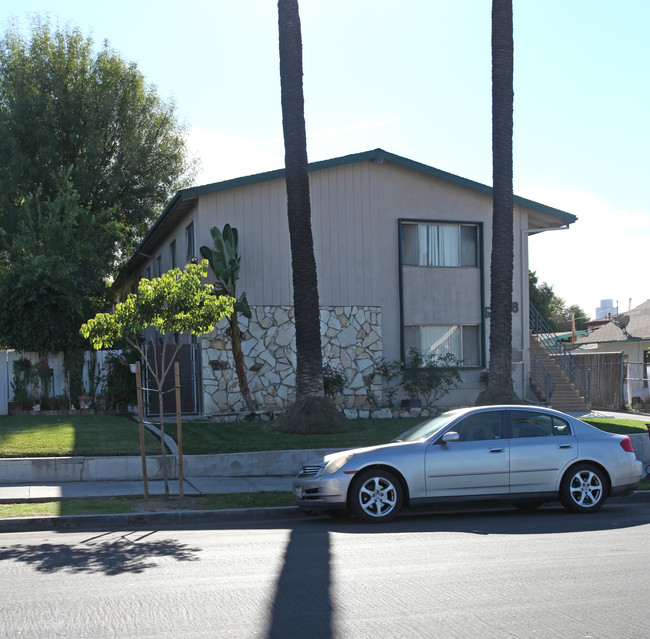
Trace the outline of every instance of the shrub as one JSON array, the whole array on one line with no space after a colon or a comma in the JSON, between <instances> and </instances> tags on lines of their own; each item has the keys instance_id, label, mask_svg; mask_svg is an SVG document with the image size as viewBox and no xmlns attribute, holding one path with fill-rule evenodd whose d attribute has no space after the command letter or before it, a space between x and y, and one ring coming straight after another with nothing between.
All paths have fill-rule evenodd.
<instances>
[{"instance_id":1,"label":"shrub","mask_svg":"<svg viewBox=\"0 0 650 639\"><path fill-rule=\"evenodd\" d=\"M422 398L426 406L430 407L437 402L453 388L457 387L461 380L459 362L453 354L449 353L442 355L436 353L424 356L416 348L410 348L407 365L402 374L401 384L409 398L413 399Z\"/></svg>"},{"instance_id":2,"label":"shrub","mask_svg":"<svg viewBox=\"0 0 650 639\"><path fill-rule=\"evenodd\" d=\"M345 383L346 381L343 370L339 368L334 368L328 363L323 365L323 382L325 395L334 400L337 393L342 393L345 387Z\"/></svg>"},{"instance_id":3,"label":"shrub","mask_svg":"<svg viewBox=\"0 0 650 639\"><path fill-rule=\"evenodd\" d=\"M105 390L107 398L107 407L113 409L120 410L124 410L129 406L137 404L136 385L135 377L131 372L129 362L130 358L134 363L136 359L128 350L124 354L114 353L110 353L106 356L104 364L104 372Z\"/></svg>"}]
</instances>

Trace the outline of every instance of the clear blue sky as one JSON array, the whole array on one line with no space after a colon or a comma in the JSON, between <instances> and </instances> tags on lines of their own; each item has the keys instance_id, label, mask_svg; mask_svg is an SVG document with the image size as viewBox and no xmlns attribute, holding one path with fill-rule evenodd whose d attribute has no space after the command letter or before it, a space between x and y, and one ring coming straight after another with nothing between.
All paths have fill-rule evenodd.
<instances>
[{"instance_id":1,"label":"clear blue sky","mask_svg":"<svg viewBox=\"0 0 650 639\"><path fill-rule=\"evenodd\" d=\"M647 198L650 96L650 3L646 0L515 0L515 193L576 214L580 220L567 231L545 233L530 239L530 267L569 304L578 304L592 317L601 299L612 298L622 311L650 299L650 209ZM319 160L381 147L389 151L491 185L490 0L300 0L304 54L304 77L309 160ZM76 0L0 0L0 17L3 27L14 17L26 28L30 15L48 13L53 22L73 24L100 43L105 40L127 60L136 62L150 84L156 85L163 98L176 100L178 112L191 128L190 142L203 164L199 184L283 167L277 40L277 9L275 0L98 1Z\"/></svg>"}]
</instances>

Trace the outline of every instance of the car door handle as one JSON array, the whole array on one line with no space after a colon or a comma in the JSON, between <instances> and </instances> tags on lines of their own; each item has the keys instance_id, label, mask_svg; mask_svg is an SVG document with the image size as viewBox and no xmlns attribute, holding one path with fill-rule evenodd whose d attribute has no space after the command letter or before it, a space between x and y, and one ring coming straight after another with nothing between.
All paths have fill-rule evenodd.
<instances>
[{"instance_id":1,"label":"car door handle","mask_svg":"<svg viewBox=\"0 0 650 639\"><path fill-rule=\"evenodd\" d=\"M505 449L503 448L493 448L488 451L491 453L501 453L505 452Z\"/></svg>"},{"instance_id":2,"label":"car door handle","mask_svg":"<svg viewBox=\"0 0 650 639\"><path fill-rule=\"evenodd\" d=\"M557 448L562 449L569 449L573 447L572 444L561 444L557 446L559 447Z\"/></svg>"}]
</instances>

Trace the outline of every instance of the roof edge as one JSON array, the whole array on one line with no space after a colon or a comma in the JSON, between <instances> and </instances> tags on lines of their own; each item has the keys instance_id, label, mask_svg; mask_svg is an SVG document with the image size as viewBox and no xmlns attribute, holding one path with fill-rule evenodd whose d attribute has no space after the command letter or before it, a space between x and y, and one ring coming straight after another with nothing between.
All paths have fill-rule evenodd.
<instances>
[{"instance_id":1,"label":"roof edge","mask_svg":"<svg viewBox=\"0 0 650 639\"><path fill-rule=\"evenodd\" d=\"M492 187L386 151L380 148L309 163L307 171L312 172L365 161L373 161L378 163L389 162L424 173L491 196L493 192ZM120 275L128 270L149 240L153 238L166 219L181 202L188 199L197 198L201 195L264 182L284 178L286 174L285 168L274 170L183 189L177 192L170 201L120 272ZM571 225L578 219L576 215L518 196L514 194L514 203L552 215Z\"/></svg>"}]
</instances>

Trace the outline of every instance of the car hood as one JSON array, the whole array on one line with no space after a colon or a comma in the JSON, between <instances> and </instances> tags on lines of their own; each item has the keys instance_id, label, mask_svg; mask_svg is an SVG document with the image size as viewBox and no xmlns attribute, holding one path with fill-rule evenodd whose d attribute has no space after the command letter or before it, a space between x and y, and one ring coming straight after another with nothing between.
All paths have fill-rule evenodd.
<instances>
[{"instance_id":1,"label":"car hood","mask_svg":"<svg viewBox=\"0 0 650 639\"><path fill-rule=\"evenodd\" d=\"M411 445L415 442L392 442L390 443L367 447L348 449L342 450L309 460L304 465L314 466L319 465L323 466L329 462L348 455L355 455L355 456L371 454L375 452L392 448Z\"/></svg>"}]
</instances>

